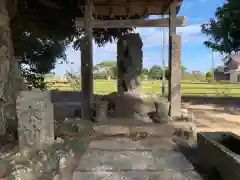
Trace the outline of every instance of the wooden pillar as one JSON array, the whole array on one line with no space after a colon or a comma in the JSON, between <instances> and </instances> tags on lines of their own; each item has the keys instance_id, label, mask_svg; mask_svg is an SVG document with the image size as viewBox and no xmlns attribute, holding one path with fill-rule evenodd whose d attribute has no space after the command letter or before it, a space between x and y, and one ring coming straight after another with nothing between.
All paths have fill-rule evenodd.
<instances>
[{"instance_id":1,"label":"wooden pillar","mask_svg":"<svg viewBox=\"0 0 240 180\"><path fill-rule=\"evenodd\" d=\"M172 5L170 6L169 17L169 67L169 71L168 92L168 99L170 103L170 108L169 115L173 117L175 116L179 116L181 112L181 37L177 35L176 34L176 23L175 25L174 20L176 17L176 6Z\"/></svg>"},{"instance_id":2,"label":"wooden pillar","mask_svg":"<svg viewBox=\"0 0 240 180\"><path fill-rule=\"evenodd\" d=\"M92 0L86 0L85 3L84 26L85 24L85 36L83 39L81 50L81 76L82 94L81 92L82 98L82 114L82 119L86 120L90 120L91 118L91 111L93 91L93 48L92 41L93 37L92 32L92 9L93 7Z\"/></svg>"}]
</instances>

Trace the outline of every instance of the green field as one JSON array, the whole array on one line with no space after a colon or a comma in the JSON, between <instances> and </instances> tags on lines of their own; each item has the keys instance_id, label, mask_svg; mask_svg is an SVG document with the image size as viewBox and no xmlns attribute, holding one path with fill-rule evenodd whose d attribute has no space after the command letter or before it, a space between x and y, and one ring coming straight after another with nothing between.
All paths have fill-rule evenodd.
<instances>
[{"instance_id":1,"label":"green field","mask_svg":"<svg viewBox=\"0 0 240 180\"><path fill-rule=\"evenodd\" d=\"M189 81L183 81L181 85L182 89L182 93L183 95L204 96L240 96L240 84L223 84L217 83L215 84L207 83L201 82L203 83L197 82L192 83ZM116 91L117 88L115 80L95 80L94 83L94 93L99 94L108 94L108 93ZM144 93L145 92L150 92L157 93L161 94L162 88L162 83L161 81L153 80L150 80L146 81L142 81L142 85ZM60 91L72 91L74 90L73 85L73 83L62 83L58 82L50 86L50 89L56 89ZM167 94L167 82L165 82L166 91L165 89L166 96ZM80 88L81 87L76 87L75 89L77 92Z\"/></svg>"}]
</instances>

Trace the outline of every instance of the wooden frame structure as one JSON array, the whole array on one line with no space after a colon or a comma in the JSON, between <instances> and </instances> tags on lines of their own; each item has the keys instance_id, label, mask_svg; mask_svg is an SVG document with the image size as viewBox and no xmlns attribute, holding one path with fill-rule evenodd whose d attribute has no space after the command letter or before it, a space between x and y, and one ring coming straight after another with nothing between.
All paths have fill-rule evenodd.
<instances>
[{"instance_id":1,"label":"wooden frame structure","mask_svg":"<svg viewBox=\"0 0 240 180\"><path fill-rule=\"evenodd\" d=\"M181 103L180 89L181 77L181 64L180 55L181 57L180 46L181 38L176 35L176 27L180 27L186 24L186 17L176 17L182 3L182 0L106 0L85 0L85 4L79 4L79 6L84 12L84 19L77 18L75 21L76 27L81 29L85 28L85 36L83 39L83 45L81 48L82 59L81 57L82 95L82 118L86 120L90 120L91 111L91 107L93 92L93 52L92 41L93 37L92 32L92 28L116 28L139 27L169 27L169 62L170 76L168 88L169 95L168 96L170 103L170 116L176 116L180 115ZM157 19L153 20L141 19L141 17L145 15L168 15L168 18ZM118 17L121 16L126 16L130 18L123 20L116 18L120 20L114 20L114 17ZM107 16L108 17L113 17L112 20L100 20ZM139 19L131 19L132 16L137 17L138 15Z\"/></svg>"}]
</instances>

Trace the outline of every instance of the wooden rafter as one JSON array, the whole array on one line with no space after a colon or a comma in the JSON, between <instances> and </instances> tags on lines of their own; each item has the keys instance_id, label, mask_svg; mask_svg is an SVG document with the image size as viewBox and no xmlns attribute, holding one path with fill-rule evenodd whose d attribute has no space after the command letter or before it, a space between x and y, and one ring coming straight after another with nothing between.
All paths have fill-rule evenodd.
<instances>
[{"instance_id":1,"label":"wooden rafter","mask_svg":"<svg viewBox=\"0 0 240 180\"><path fill-rule=\"evenodd\" d=\"M174 0L108 0L104 1L100 0L95 0L94 3L94 14L98 14L100 16L107 16L111 17L124 16L133 16L138 15L136 16L149 15L160 15L167 14L168 12L169 6L174 3L177 8L179 9L182 5L182 1L180 0L172 1ZM84 4L79 4L79 8L84 8Z\"/></svg>"},{"instance_id":2,"label":"wooden rafter","mask_svg":"<svg viewBox=\"0 0 240 180\"><path fill-rule=\"evenodd\" d=\"M118 3L110 1L109 1L105 3L94 3L94 7L121 7L119 6L124 7L147 7L145 6L150 7L154 7L162 5L167 5L171 4L167 1L162 1L162 4L161 1L153 1L155 2L149 1L151 2L147 1L142 1L138 2L134 1L130 1L126 3ZM180 6L183 4L181 3L176 2L176 6ZM84 5L79 5L80 7L84 7Z\"/></svg>"}]
</instances>

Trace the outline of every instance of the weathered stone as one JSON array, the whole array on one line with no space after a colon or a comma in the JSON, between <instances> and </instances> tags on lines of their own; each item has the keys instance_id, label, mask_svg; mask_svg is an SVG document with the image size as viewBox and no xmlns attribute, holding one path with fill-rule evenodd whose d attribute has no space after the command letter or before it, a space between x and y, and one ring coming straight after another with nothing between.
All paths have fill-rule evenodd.
<instances>
[{"instance_id":1,"label":"weathered stone","mask_svg":"<svg viewBox=\"0 0 240 180\"><path fill-rule=\"evenodd\" d=\"M67 151L63 152L59 158L58 169L57 171L59 175L59 179L62 180L67 180L71 178L69 177L71 177L74 170L78 163L79 159L80 158L77 158L75 153L70 149Z\"/></svg>"},{"instance_id":2,"label":"weathered stone","mask_svg":"<svg viewBox=\"0 0 240 180\"><path fill-rule=\"evenodd\" d=\"M32 91L23 91L21 92L17 101L17 109L19 124L19 148L21 149L26 146L30 146L34 149L42 148L43 145L47 143L52 143L54 140L54 130L53 107L50 101L50 92L43 92L34 90Z\"/></svg>"},{"instance_id":3,"label":"weathered stone","mask_svg":"<svg viewBox=\"0 0 240 180\"><path fill-rule=\"evenodd\" d=\"M2 159L0 159L0 178L1 178L6 175L6 174L10 169L11 167L10 162Z\"/></svg>"},{"instance_id":4,"label":"weathered stone","mask_svg":"<svg viewBox=\"0 0 240 180\"><path fill-rule=\"evenodd\" d=\"M154 103L156 111L155 121L158 122L165 122L169 121L169 115L168 117L169 111L169 102L167 102L167 100L162 98L161 99L155 100Z\"/></svg>"},{"instance_id":5,"label":"weathered stone","mask_svg":"<svg viewBox=\"0 0 240 180\"><path fill-rule=\"evenodd\" d=\"M197 132L195 123L189 122L180 122L177 121L169 123L174 127L174 131L173 135L175 135L179 137L181 137L188 140L193 139L196 137Z\"/></svg>"},{"instance_id":6,"label":"weathered stone","mask_svg":"<svg viewBox=\"0 0 240 180\"><path fill-rule=\"evenodd\" d=\"M28 166L21 164L15 164L12 169L9 173L9 175L4 179L9 180L34 180L36 179L35 174L31 166L28 165Z\"/></svg>"},{"instance_id":7,"label":"weathered stone","mask_svg":"<svg viewBox=\"0 0 240 180\"><path fill-rule=\"evenodd\" d=\"M153 172L110 172L102 171L95 173L97 172L82 172L76 171L73 176L73 179L71 180L80 180L78 179L85 180L93 179L96 180L103 180L101 179L108 180L113 180L124 179L129 180L127 179L136 180L190 180L188 179L195 180L203 180L200 175L193 176L188 174L188 170L187 172L183 172L175 170L163 170L165 171ZM189 171L190 173L193 171Z\"/></svg>"},{"instance_id":8,"label":"weathered stone","mask_svg":"<svg viewBox=\"0 0 240 180\"><path fill-rule=\"evenodd\" d=\"M160 137L154 138L155 137L148 138L138 141L132 141L132 139L130 138L118 137L120 138L113 137L115 138L109 137L111 138L106 138L102 140L93 140L88 146L88 148L93 148L109 150L136 150L134 149L142 150L151 151L154 149L159 149L172 150L176 148L176 145L171 139L167 138L158 138Z\"/></svg>"},{"instance_id":9,"label":"weathered stone","mask_svg":"<svg viewBox=\"0 0 240 180\"><path fill-rule=\"evenodd\" d=\"M108 102L106 101L97 101L93 102L95 106L96 114L96 121L99 122L102 120L108 119L107 118L108 106Z\"/></svg>"},{"instance_id":10,"label":"weathered stone","mask_svg":"<svg viewBox=\"0 0 240 180\"><path fill-rule=\"evenodd\" d=\"M187 170L193 170L194 168L180 152L177 152L160 149L153 149L153 151L133 151L135 150L129 151L130 150L123 151L119 151L97 150L93 150L89 149L81 159L80 163L77 170L86 171L139 171L143 170L147 171L154 170L158 170L160 171L164 169Z\"/></svg>"},{"instance_id":11,"label":"weathered stone","mask_svg":"<svg viewBox=\"0 0 240 180\"><path fill-rule=\"evenodd\" d=\"M129 137L130 136L134 133L137 132L146 132L150 134L152 134L152 136L159 137L172 137L172 135L174 132L174 127L172 124L164 123L165 124L155 125L149 125L145 124L140 126L136 125L133 126L129 125L122 126L120 125L100 125L93 127L95 133L105 136L121 135Z\"/></svg>"},{"instance_id":12,"label":"weathered stone","mask_svg":"<svg viewBox=\"0 0 240 180\"><path fill-rule=\"evenodd\" d=\"M67 147L64 143L56 141L56 143L44 147L44 150L37 151L30 156L25 157L24 161L17 159L13 157L11 161L11 167L10 171L6 175L6 180L15 180L22 179L33 180L37 179L46 180L69 180L70 176L77 165L79 159L73 151Z\"/></svg>"},{"instance_id":13,"label":"weathered stone","mask_svg":"<svg viewBox=\"0 0 240 180\"><path fill-rule=\"evenodd\" d=\"M26 146L22 147L20 150L19 148L19 152L15 153L12 157L12 160L16 163L20 163L27 162L32 156L35 152L36 151L29 146Z\"/></svg>"},{"instance_id":14,"label":"weathered stone","mask_svg":"<svg viewBox=\"0 0 240 180\"><path fill-rule=\"evenodd\" d=\"M143 44L139 34L126 34L128 35L123 35L119 40L117 44L117 58L118 78L118 91L121 95L125 92L132 91L136 93L140 93L141 89L140 82L140 76L142 68L142 46Z\"/></svg>"},{"instance_id":15,"label":"weathered stone","mask_svg":"<svg viewBox=\"0 0 240 180\"><path fill-rule=\"evenodd\" d=\"M170 110L169 115L173 117L175 116L179 116L181 112L181 36L177 35L173 33L174 34L170 34L169 43L171 44L170 49L170 53L169 57L171 61L170 65L171 65L170 71L171 71L170 75L171 75L169 83L169 95L170 95L169 99L171 104L170 106Z\"/></svg>"}]
</instances>

